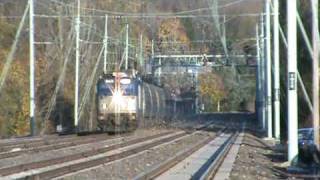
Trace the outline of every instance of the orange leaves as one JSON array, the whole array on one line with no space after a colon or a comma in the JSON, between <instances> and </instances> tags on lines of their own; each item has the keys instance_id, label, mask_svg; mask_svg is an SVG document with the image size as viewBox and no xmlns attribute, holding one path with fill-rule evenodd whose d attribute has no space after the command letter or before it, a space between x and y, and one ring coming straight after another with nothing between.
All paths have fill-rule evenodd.
<instances>
[{"instance_id":1,"label":"orange leaves","mask_svg":"<svg viewBox=\"0 0 320 180\"><path fill-rule=\"evenodd\" d=\"M8 120L9 120L12 127L10 128L11 132L9 133L18 136L27 135L29 128L28 124L29 110L29 92L28 88L29 84L28 74L28 66L25 66L20 60L15 60L12 66L10 71L10 75L6 84L6 95L8 99L7 103L12 105L8 106L3 106L4 109L13 113L9 116L3 116Z\"/></svg>"},{"instance_id":2,"label":"orange leaves","mask_svg":"<svg viewBox=\"0 0 320 180\"><path fill-rule=\"evenodd\" d=\"M6 82L1 96L0 97L1 104L0 105L0 127L9 127L5 130L8 132L2 131L0 135L7 134L5 135L22 136L29 134L29 65L26 60L19 59L15 59L12 65ZM46 61L40 58L36 62L37 82L37 86L39 86L40 78L39 80L40 75L43 75L47 68Z\"/></svg>"},{"instance_id":3,"label":"orange leaves","mask_svg":"<svg viewBox=\"0 0 320 180\"><path fill-rule=\"evenodd\" d=\"M223 81L222 80L218 75L211 73L205 73L207 74L203 74L199 75L199 82L200 86L199 88L200 94L203 98L207 98L211 100L212 103L215 103L223 99L226 95L226 94Z\"/></svg>"},{"instance_id":4,"label":"orange leaves","mask_svg":"<svg viewBox=\"0 0 320 180\"><path fill-rule=\"evenodd\" d=\"M163 21L162 22L158 32L158 36L159 40L164 42L168 41L172 41L179 42L179 44L174 46L175 45L170 44L160 43L160 48L177 48L182 46L182 43L185 47L185 48L190 46L190 40L186 32L186 30L182 23L181 23L180 19L168 19Z\"/></svg>"}]
</instances>

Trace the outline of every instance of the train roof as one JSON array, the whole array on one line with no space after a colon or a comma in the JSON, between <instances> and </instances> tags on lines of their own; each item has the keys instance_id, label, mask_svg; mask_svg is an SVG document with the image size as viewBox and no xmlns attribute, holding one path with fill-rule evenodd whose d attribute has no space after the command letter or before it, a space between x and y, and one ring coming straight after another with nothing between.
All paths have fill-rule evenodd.
<instances>
[{"instance_id":1,"label":"train roof","mask_svg":"<svg viewBox=\"0 0 320 180\"><path fill-rule=\"evenodd\" d=\"M136 71L132 70L130 70L126 71L116 72L104 74L101 76L99 77L102 79L111 79L115 77L126 78L124 77L132 78L136 78Z\"/></svg>"}]
</instances>

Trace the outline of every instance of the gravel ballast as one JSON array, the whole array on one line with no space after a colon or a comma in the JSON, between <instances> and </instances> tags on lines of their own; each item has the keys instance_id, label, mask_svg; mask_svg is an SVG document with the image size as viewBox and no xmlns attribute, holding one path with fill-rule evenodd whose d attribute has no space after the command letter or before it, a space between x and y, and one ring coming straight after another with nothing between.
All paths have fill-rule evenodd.
<instances>
[{"instance_id":1,"label":"gravel ballast","mask_svg":"<svg viewBox=\"0 0 320 180\"><path fill-rule=\"evenodd\" d=\"M90 169L67 176L60 178L61 179L71 180L80 179L132 179L136 176L144 172L148 172L152 168L173 157L179 152L186 149L190 148L199 142L204 140L208 138L209 134L214 135L211 133L203 132L201 133L196 133L186 137L170 143L164 144L154 148L139 153L135 155L128 158L111 163L102 165L95 168Z\"/></svg>"},{"instance_id":2,"label":"gravel ballast","mask_svg":"<svg viewBox=\"0 0 320 180\"><path fill-rule=\"evenodd\" d=\"M65 148L61 149L42 152L32 153L26 153L19 156L10 158L2 159L0 162L0 168L10 167L13 166L23 164L45 160L61 157L83 152L101 147L103 147L121 143L129 141L135 139L149 136L157 134L164 132L166 132L169 130L153 129L149 129L147 130L138 130L136 131L131 135L127 137L113 136L109 137L106 133L106 140L93 142L92 143L75 146ZM79 139L81 138L80 136Z\"/></svg>"},{"instance_id":3,"label":"gravel ballast","mask_svg":"<svg viewBox=\"0 0 320 180\"><path fill-rule=\"evenodd\" d=\"M256 134L247 132L244 137L243 142L240 147L240 149L235 163L232 170L230 177L231 180L241 180L272 179L286 179L274 170L282 164L285 160L285 154L276 151L271 148L274 142L266 141L254 135Z\"/></svg>"}]
</instances>

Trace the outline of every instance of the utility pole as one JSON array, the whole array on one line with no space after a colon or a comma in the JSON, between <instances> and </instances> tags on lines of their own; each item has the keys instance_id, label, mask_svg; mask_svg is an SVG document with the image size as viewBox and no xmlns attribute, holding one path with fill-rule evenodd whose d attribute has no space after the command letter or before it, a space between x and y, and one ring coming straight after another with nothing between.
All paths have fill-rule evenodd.
<instances>
[{"instance_id":1,"label":"utility pole","mask_svg":"<svg viewBox=\"0 0 320 180\"><path fill-rule=\"evenodd\" d=\"M267 124L268 122L267 129L267 136L268 138L272 138L272 82L271 63L272 62L271 55L271 27L270 8L270 4L269 0L265 0L266 21L266 69L267 93Z\"/></svg>"},{"instance_id":2,"label":"utility pole","mask_svg":"<svg viewBox=\"0 0 320 180\"><path fill-rule=\"evenodd\" d=\"M78 4L76 22L75 26L76 34L76 59L75 76L75 96L74 113L74 125L77 132L78 128L78 107L79 89L79 68L80 46L80 0L78 0Z\"/></svg>"},{"instance_id":3,"label":"utility pole","mask_svg":"<svg viewBox=\"0 0 320 180\"><path fill-rule=\"evenodd\" d=\"M33 136L35 135L35 61L34 42L34 2L33 0L29 0L29 14L30 12L29 17L29 44L30 50L29 48L30 54L29 53L30 58L30 135Z\"/></svg>"},{"instance_id":4,"label":"utility pole","mask_svg":"<svg viewBox=\"0 0 320 180\"><path fill-rule=\"evenodd\" d=\"M262 90L262 95L261 93L262 99L262 129L265 130L266 130L266 114L267 116L266 109L266 83L265 78L266 80L265 65L265 60L266 62L265 53L265 40L264 23L264 15L261 15L261 26L260 24L261 35L260 39L261 39L261 74L262 84L261 82Z\"/></svg>"},{"instance_id":5,"label":"utility pole","mask_svg":"<svg viewBox=\"0 0 320 180\"><path fill-rule=\"evenodd\" d=\"M258 23L256 26L256 47L257 60L256 79L256 110L257 118L259 121L261 128L262 126L262 96L261 94L262 90L261 83L262 85L261 74L261 62L260 51L259 28Z\"/></svg>"},{"instance_id":6,"label":"utility pole","mask_svg":"<svg viewBox=\"0 0 320 180\"><path fill-rule=\"evenodd\" d=\"M227 41L226 36L226 15L224 15L223 18L223 33L222 31L223 39L224 43L227 44L227 43L226 39ZM226 55L228 59L229 57L227 56L229 56L228 52Z\"/></svg>"},{"instance_id":7,"label":"utility pole","mask_svg":"<svg viewBox=\"0 0 320 180\"><path fill-rule=\"evenodd\" d=\"M139 62L140 66L140 73L141 71L141 74L144 69L144 65L143 52L143 35L141 32L140 37L140 56L139 54L140 58L140 64Z\"/></svg>"},{"instance_id":8,"label":"utility pole","mask_svg":"<svg viewBox=\"0 0 320 180\"><path fill-rule=\"evenodd\" d=\"M152 38L152 42L151 46L153 47L151 47L152 55L152 61L154 58L154 40Z\"/></svg>"},{"instance_id":9,"label":"utility pole","mask_svg":"<svg viewBox=\"0 0 320 180\"><path fill-rule=\"evenodd\" d=\"M312 0L312 7L313 19L312 17L313 23L313 28L312 32L313 36L313 117L314 137L314 143L317 147L319 151L320 146L319 143L319 95L319 52L320 42L319 35L318 14L318 4L319 6L318 0Z\"/></svg>"},{"instance_id":10,"label":"utility pole","mask_svg":"<svg viewBox=\"0 0 320 180\"><path fill-rule=\"evenodd\" d=\"M199 91L198 93L199 89L199 80L198 76L199 78L199 73L197 69L196 70L195 74L196 82L195 86L197 87L195 87L196 95L195 106L196 110L196 114L199 114Z\"/></svg>"},{"instance_id":11,"label":"utility pole","mask_svg":"<svg viewBox=\"0 0 320 180\"><path fill-rule=\"evenodd\" d=\"M129 59L128 55L129 57L128 51L129 53L129 24L126 24L126 41L125 56L125 70L128 70L128 57Z\"/></svg>"},{"instance_id":12,"label":"utility pole","mask_svg":"<svg viewBox=\"0 0 320 180\"><path fill-rule=\"evenodd\" d=\"M159 63L158 66L159 64L158 72L158 76L159 80L158 78L158 83L161 87L161 79L162 69L161 65L162 67L162 61L160 57L159 59Z\"/></svg>"},{"instance_id":13,"label":"utility pole","mask_svg":"<svg viewBox=\"0 0 320 180\"><path fill-rule=\"evenodd\" d=\"M274 9L273 14L273 21L274 29L273 27L274 52L274 60L273 64L274 68L274 102L273 100L274 108L274 120L275 126L274 124L275 130L275 138L279 140L280 138L280 79L279 50L279 0L273 0Z\"/></svg>"},{"instance_id":14,"label":"utility pole","mask_svg":"<svg viewBox=\"0 0 320 180\"><path fill-rule=\"evenodd\" d=\"M288 72L287 77L288 83L287 87L288 93L288 123L288 160L291 161L298 155L298 123L297 92L297 18L296 20L297 14L297 0L287 0L287 18L288 26L287 24L288 30L288 61L287 59L288 65Z\"/></svg>"},{"instance_id":15,"label":"utility pole","mask_svg":"<svg viewBox=\"0 0 320 180\"><path fill-rule=\"evenodd\" d=\"M105 27L104 42L104 72L106 75L107 71L107 63L108 47L108 15L105 15Z\"/></svg>"},{"instance_id":16,"label":"utility pole","mask_svg":"<svg viewBox=\"0 0 320 180\"><path fill-rule=\"evenodd\" d=\"M195 106L196 114L199 114L199 106L198 108L199 102L199 96L198 98L199 95L198 90L199 92L198 83L198 70L196 70L195 75L195 89L196 93Z\"/></svg>"}]
</instances>

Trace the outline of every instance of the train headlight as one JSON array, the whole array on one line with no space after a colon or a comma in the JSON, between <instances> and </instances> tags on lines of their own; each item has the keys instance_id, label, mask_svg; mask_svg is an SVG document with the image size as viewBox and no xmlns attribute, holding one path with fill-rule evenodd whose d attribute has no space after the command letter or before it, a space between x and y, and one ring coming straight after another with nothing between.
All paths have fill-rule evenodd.
<instances>
[{"instance_id":1,"label":"train headlight","mask_svg":"<svg viewBox=\"0 0 320 180\"><path fill-rule=\"evenodd\" d=\"M130 84L131 82L131 80L126 78L124 78L120 80L120 83L126 85Z\"/></svg>"},{"instance_id":2,"label":"train headlight","mask_svg":"<svg viewBox=\"0 0 320 180\"><path fill-rule=\"evenodd\" d=\"M128 109L131 110L136 110L136 100L129 100L128 103Z\"/></svg>"},{"instance_id":3,"label":"train headlight","mask_svg":"<svg viewBox=\"0 0 320 180\"><path fill-rule=\"evenodd\" d=\"M123 97L121 92L119 91L115 91L113 94L113 102L117 104L122 104L123 102Z\"/></svg>"}]
</instances>

